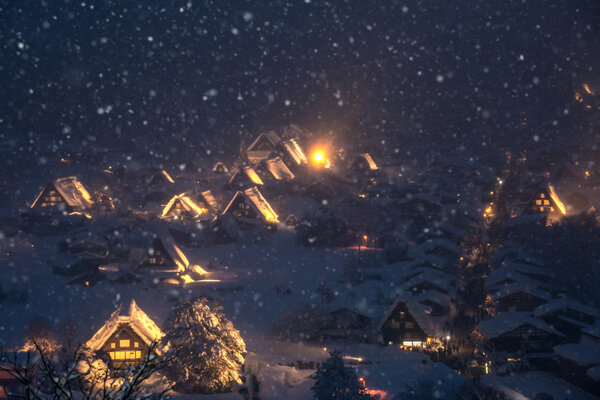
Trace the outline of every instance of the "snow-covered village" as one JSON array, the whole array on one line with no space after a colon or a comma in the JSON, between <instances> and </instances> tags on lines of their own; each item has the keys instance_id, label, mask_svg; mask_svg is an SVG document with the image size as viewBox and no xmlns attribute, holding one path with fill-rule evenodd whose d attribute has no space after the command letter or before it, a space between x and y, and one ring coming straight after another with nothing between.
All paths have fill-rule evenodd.
<instances>
[{"instance_id":1,"label":"snow-covered village","mask_svg":"<svg viewBox=\"0 0 600 400\"><path fill-rule=\"evenodd\" d=\"M531 2L389 2L333 2L161 1L80 3L64 1L0 5L0 398L34 400L140 400L144 399L269 400L431 400L584 400L600 398L600 82L599 78L600 8L595 2L558 1L541 8Z\"/></svg>"}]
</instances>

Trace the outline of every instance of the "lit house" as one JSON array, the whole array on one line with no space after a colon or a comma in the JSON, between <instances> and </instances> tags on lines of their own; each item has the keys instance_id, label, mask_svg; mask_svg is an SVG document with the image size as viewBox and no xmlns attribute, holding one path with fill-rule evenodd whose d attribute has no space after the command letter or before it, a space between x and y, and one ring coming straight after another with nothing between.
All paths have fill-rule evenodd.
<instances>
[{"instance_id":1,"label":"lit house","mask_svg":"<svg viewBox=\"0 0 600 400\"><path fill-rule=\"evenodd\" d=\"M410 297L398 299L389 309L385 314L378 328L378 332L380 336L380 341L385 344L398 344L409 347L427 347L435 342L439 342L448 335L448 318L444 316L439 317L431 316L432 311L430 307L421 303L416 298Z\"/></svg>"},{"instance_id":2,"label":"lit house","mask_svg":"<svg viewBox=\"0 0 600 400\"><path fill-rule=\"evenodd\" d=\"M267 201L262 195L256 187L252 187L243 191L238 191L234 196L222 213L231 215L235 218L242 229L256 226L257 223L263 223L267 225L267 229L272 230L276 229L276 224L278 221L278 216Z\"/></svg>"},{"instance_id":3,"label":"lit house","mask_svg":"<svg viewBox=\"0 0 600 400\"><path fill-rule=\"evenodd\" d=\"M133 299L127 315L121 315L121 306L115 311L111 315L109 319L93 336L85 345L93 351L106 354L111 359L111 367L115 369L125 369L139 364L144 360L148 353L151 345L162 338L164 334L154 322L145 312L141 310ZM154 351L160 354L160 351L157 346Z\"/></svg>"},{"instance_id":4,"label":"lit house","mask_svg":"<svg viewBox=\"0 0 600 400\"><path fill-rule=\"evenodd\" d=\"M48 207L57 207L68 212L81 212L92 207L94 203L89 193L77 178L73 176L58 179L53 182L48 184L40 193L31 206L31 208Z\"/></svg>"},{"instance_id":5,"label":"lit house","mask_svg":"<svg viewBox=\"0 0 600 400\"><path fill-rule=\"evenodd\" d=\"M350 165L351 170L363 173L363 172L374 171L378 169L377 165L372 158L369 153L364 153L358 155Z\"/></svg>"},{"instance_id":6,"label":"lit house","mask_svg":"<svg viewBox=\"0 0 600 400\"><path fill-rule=\"evenodd\" d=\"M532 214L541 213L546 215L549 221L555 221L567 214L565 204L560 199L554 188L551 184L549 184L538 189L534 195L529 201L523 211L523 214Z\"/></svg>"},{"instance_id":7,"label":"lit house","mask_svg":"<svg viewBox=\"0 0 600 400\"><path fill-rule=\"evenodd\" d=\"M195 201L192 196L186 193L184 193L173 196L163 209L160 218L168 218L188 220L198 219L202 216L208 213L208 209L204 208Z\"/></svg>"}]
</instances>

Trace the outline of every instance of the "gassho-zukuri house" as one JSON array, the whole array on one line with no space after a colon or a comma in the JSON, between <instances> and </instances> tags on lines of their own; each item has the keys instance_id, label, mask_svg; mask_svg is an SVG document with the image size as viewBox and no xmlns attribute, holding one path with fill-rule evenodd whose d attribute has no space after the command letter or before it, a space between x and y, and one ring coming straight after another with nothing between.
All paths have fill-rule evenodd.
<instances>
[{"instance_id":1,"label":"gassho-zukuri house","mask_svg":"<svg viewBox=\"0 0 600 400\"><path fill-rule=\"evenodd\" d=\"M57 179L51 183L47 184L37 197L31 206L32 209L42 207L56 207L69 213L76 212L82 212L92 207L94 203L89 193L76 177L72 176Z\"/></svg>"},{"instance_id":2,"label":"gassho-zukuri house","mask_svg":"<svg viewBox=\"0 0 600 400\"><path fill-rule=\"evenodd\" d=\"M97 353L104 353L110 358L112 369L123 369L138 365L144 360L150 349L151 345L161 339L165 335L152 319L132 300L127 315L121 315L122 305L113 312L108 320L93 336L86 344L88 348ZM158 355L161 351L157 345L154 350Z\"/></svg>"}]
</instances>

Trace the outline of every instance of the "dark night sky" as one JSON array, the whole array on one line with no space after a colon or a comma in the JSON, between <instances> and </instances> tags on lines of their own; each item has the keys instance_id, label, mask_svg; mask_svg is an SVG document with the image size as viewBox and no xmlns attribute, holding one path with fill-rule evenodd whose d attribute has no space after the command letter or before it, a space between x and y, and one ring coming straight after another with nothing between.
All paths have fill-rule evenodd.
<instances>
[{"instance_id":1,"label":"dark night sky","mask_svg":"<svg viewBox=\"0 0 600 400\"><path fill-rule=\"evenodd\" d=\"M457 134L457 142L486 141L517 143L518 135L527 143L535 133L565 139L564 131L586 133L586 115L573 100L573 92L585 82L600 87L600 1L423 1L419 2L313 1L107 1L100 2L51 0L47 1L0 1L0 133L6 138L47 135L64 139L74 147L93 136L97 142L119 142L140 148L161 146L171 136L215 148L254 136L259 130L277 128L292 122L317 131L330 131L359 145L375 138L401 143L420 138L436 142ZM524 129L521 123L525 117L529 125Z\"/></svg>"}]
</instances>

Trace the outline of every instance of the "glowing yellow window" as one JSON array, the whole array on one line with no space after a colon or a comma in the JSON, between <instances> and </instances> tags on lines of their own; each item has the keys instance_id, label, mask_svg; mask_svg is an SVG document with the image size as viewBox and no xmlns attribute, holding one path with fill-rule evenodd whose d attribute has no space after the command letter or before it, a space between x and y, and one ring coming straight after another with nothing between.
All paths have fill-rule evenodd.
<instances>
[{"instance_id":1,"label":"glowing yellow window","mask_svg":"<svg viewBox=\"0 0 600 400\"><path fill-rule=\"evenodd\" d=\"M541 199L544 199L545 198L545 194L541 193L540 196Z\"/></svg>"},{"instance_id":2,"label":"glowing yellow window","mask_svg":"<svg viewBox=\"0 0 600 400\"><path fill-rule=\"evenodd\" d=\"M550 204L549 200L544 200L543 204L544 202L544 205L549 205Z\"/></svg>"},{"instance_id":3,"label":"glowing yellow window","mask_svg":"<svg viewBox=\"0 0 600 400\"><path fill-rule=\"evenodd\" d=\"M542 205L542 200L536 200L536 205Z\"/></svg>"},{"instance_id":4,"label":"glowing yellow window","mask_svg":"<svg viewBox=\"0 0 600 400\"><path fill-rule=\"evenodd\" d=\"M109 355L111 359L114 359L115 357L115 353L113 352L109 352Z\"/></svg>"},{"instance_id":5,"label":"glowing yellow window","mask_svg":"<svg viewBox=\"0 0 600 400\"><path fill-rule=\"evenodd\" d=\"M139 342L134 342L134 347L137 348L139 347Z\"/></svg>"},{"instance_id":6,"label":"glowing yellow window","mask_svg":"<svg viewBox=\"0 0 600 400\"><path fill-rule=\"evenodd\" d=\"M554 212L554 208L552 207L550 207L550 212Z\"/></svg>"},{"instance_id":7,"label":"glowing yellow window","mask_svg":"<svg viewBox=\"0 0 600 400\"><path fill-rule=\"evenodd\" d=\"M113 342L110 344L110 348L114 349L115 347L116 349L116 344L117 343Z\"/></svg>"},{"instance_id":8,"label":"glowing yellow window","mask_svg":"<svg viewBox=\"0 0 600 400\"><path fill-rule=\"evenodd\" d=\"M125 352L121 351L118 351L114 353L115 355L114 359L117 360L124 360L125 358Z\"/></svg>"},{"instance_id":9,"label":"glowing yellow window","mask_svg":"<svg viewBox=\"0 0 600 400\"><path fill-rule=\"evenodd\" d=\"M126 347L130 347L130 340L126 339L127 340L120 340L119 342L120 344L118 345L122 348Z\"/></svg>"},{"instance_id":10,"label":"glowing yellow window","mask_svg":"<svg viewBox=\"0 0 600 400\"><path fill-rule=\"evenodd\" d=\"M126 354L126 359L135 359L136 357L136 352L134 351L127 351Z\"/></svg>"},{"instance_id":11,"label":"glowing yellow window","mask_svg":"<svg viewBox=\"0 0 600 400\"><path fill-rule=\"evenodd\" d=\"M136 359L141 359L141 351L137 351L135 352L136 354Z\"/></svg>"}]
</instances>

